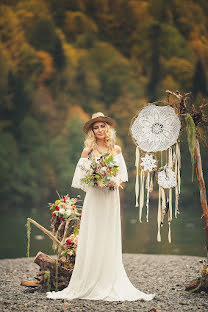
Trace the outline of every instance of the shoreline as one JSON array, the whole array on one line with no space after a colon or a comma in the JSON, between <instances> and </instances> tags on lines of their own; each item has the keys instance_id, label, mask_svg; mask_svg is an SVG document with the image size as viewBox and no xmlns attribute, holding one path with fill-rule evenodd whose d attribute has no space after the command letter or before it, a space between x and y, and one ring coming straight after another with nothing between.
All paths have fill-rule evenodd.
<instances>
[{"instance_id":1,"label":"shoreline","mask_svg":"<svg viewBox=\"0 0 208 312\"><path fill-rule=\"evenodd\" d=\"M39 266L33 262L35 257L25 258L0 259L0 267L1 271L0 284L0 289L1 293L0 300L0 311L30 312L34 311L39 312L45 311L50 312L58 311L70 312L103 311L112 312L116 311L125 312L147 312L154 308L159 312L166 312L201 311L203 312L208 311L208 294L203 292L199 293L188 293L184 291L184 285L199 276L203 265L202 261L207 259L204 257L182 255L134 254L123 253L123 262L127 275L134 286L145 293L156 293L155 298L151 301L147 302L141 301L118 301L110 302L99 300L93 301L81 299L76 299L69 301L65 299L54 300L46 298L46 293L39 289L33 289L22 286L20 286L21 280L28 280L35 281L35 277L39 270Z\"/></svg>"}]
</instances>

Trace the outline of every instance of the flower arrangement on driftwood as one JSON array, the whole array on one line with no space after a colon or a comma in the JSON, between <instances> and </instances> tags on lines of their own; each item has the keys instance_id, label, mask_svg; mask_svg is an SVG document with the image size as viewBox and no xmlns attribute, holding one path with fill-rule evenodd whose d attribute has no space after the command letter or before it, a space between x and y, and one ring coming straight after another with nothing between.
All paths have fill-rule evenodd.
<instances>
[{"instance_id":1,"label":"flower arrangement on driftwood","mask_svg":"<svg viewBox=\"0 0 208 312\"><path fill-rule=\"evenodd\" d=\"M49 208L51 212L51 225L52 231L48 230L31 218L27 218L27 239L28 237L27 255L29 258L31 228L30 224L33 224L48 236L53 242L52 247L56 255L55 259L41 252L36 255L34 262L40 266L40 270L36 277L37 282L22 281L21 285L25 286L46 288L49 290L61 290L67 286L71 277L75 261L81 214L80 209L82 208L78 204L80 196L78 194L77 198L70 198L68 194L64 196L60 196L54 203L49 203Z\"/></svg>"}]
</instances>

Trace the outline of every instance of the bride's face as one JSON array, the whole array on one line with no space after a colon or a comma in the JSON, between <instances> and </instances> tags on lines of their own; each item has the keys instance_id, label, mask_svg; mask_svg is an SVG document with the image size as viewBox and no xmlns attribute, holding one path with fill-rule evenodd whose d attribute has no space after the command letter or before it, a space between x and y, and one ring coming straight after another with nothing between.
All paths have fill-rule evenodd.
<instances>
[{"instance_id":1,"label":"bride's face","mask_svg":"<svg viewBox=\"0 0 208 312\"><path fill-rule=\"evenodd\" d=\"M97 139L104 139L106 135L106 126L104 122L95 122L92 127L94 134Z\"/></svg>"}]
</instances>

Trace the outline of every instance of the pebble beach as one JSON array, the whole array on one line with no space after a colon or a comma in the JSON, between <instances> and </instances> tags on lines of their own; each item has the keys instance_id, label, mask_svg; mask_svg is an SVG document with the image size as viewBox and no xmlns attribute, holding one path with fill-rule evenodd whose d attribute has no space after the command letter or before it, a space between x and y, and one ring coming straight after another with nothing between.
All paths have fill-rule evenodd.
<instances>
[{"instance_id":1,"label":"pebble beach","mask_svg":"<svg viewBox=\"0 0 208 312\"><path fill-rule=\"evenodd\" d=\"M65 299L61 299L55 300L46 298L46 292L40 289L36 289L20 286L21 280L35 281L35 277L39 270L39 266L34 263L34 258L0 259L0 311L30 312L34 311L39 312L47 311L48 312L82 312L93 311L98 312L102 311L111 312L117 311L122 312L147 312L151 311L158 312L180 312L184 311L193 312L199 311L208 312L208 294L204 292L198 293L186 293L184 285L199 276L205 258L192 256L165 255L135 254L123 254L123 263L129 278L133 285L140 290L147 293L156 293L155 298L151 301L117 301L111 302L99 300L93 301L81 299L76 299L69 301Z\"/></svg>"}]
</instances>

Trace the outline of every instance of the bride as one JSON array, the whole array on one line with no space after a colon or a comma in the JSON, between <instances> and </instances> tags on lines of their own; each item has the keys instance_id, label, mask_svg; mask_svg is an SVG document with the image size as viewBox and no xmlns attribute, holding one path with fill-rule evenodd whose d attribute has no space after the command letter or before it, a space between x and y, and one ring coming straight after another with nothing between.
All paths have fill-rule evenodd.
<instances>
[{"instance_id":1,"label":"bride","mask_svg":"<svg viewBox=\"0 0 208 312\"><path fill-rule=\"evenodd\" d=\"M72 182L72 187L84 190L86 194L83 204L78 243L76 253L76 257L74 269L69 283L67 287L60 291L47 292L47 298L54 299L66 299L71 300L76 298L94 300L119 301L152 300L156 294L147 294L135 288L131 283L125 271L122 261L121 227L120 214L120 202L119 187L122 188L121 183L128 181L128 175L124 159L120 147L115 144L115 122L109 117L105 116L101 113L97 113L92 115L91 119L85 123L84 130L86 134L85 147L77 164ZM119 167L117 179L109 182L109 186L114 186L114 190L85 185L80 179L84 177L85 169L89 169L91 156L96 160L106 153L110 153Z\"/></svg>"}]
</instances>

